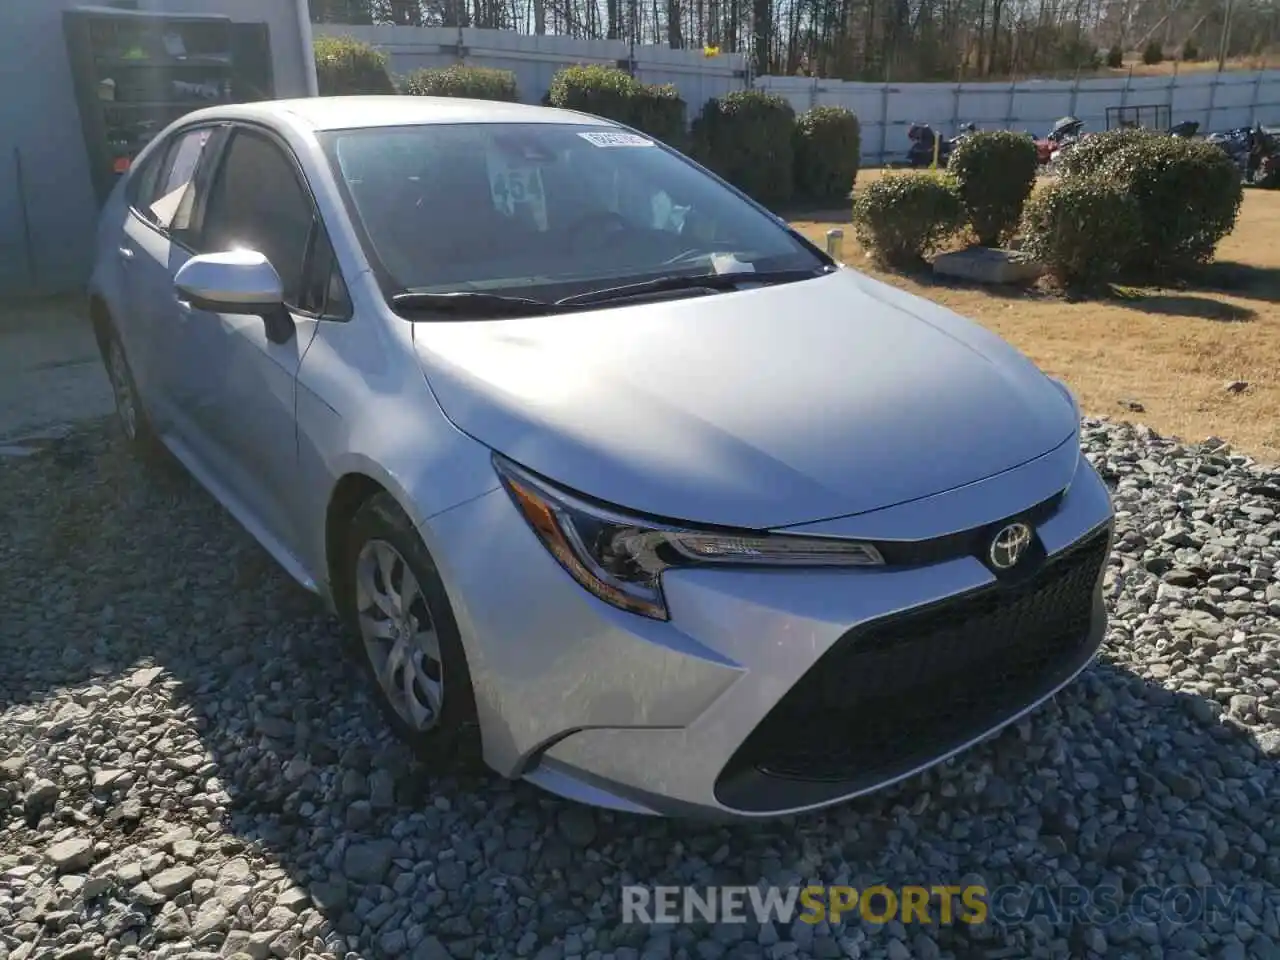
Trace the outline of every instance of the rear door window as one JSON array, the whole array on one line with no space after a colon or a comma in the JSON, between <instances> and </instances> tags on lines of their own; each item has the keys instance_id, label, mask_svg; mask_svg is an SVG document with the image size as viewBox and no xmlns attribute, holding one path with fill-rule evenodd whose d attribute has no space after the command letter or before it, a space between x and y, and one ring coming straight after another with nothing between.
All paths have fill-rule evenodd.
<instances>
[{"instance_id":1,"label":"rear door window","mask_svg":"<svg viewBox=\"0 0 1280 960\"><path fill-rule=\"evenodd\" d=\"M200 173L209 169L202 162L210 153L219 128L210 126L193 129L178 134L167 148L156 155L139 173L136 185L130 192L130 203L139 215L158 228L168 233L181 242L188 243L196 225L197 201L200 196Z\"/></svg>"},{"instance_id":2,"label":"rear door window","mask_svg":"<svg viewBox=\"0 0 1280 960\"><path fill-rule=\"evenodd\" d=\"M182 134L171 151L160 181L160 187L156 199L151 202L150 210L158 224L165 230L182 232L190 229L196 193L194 183L201 159L212 138L213 128L202 128Z\"/></svg>"}]
</instances>

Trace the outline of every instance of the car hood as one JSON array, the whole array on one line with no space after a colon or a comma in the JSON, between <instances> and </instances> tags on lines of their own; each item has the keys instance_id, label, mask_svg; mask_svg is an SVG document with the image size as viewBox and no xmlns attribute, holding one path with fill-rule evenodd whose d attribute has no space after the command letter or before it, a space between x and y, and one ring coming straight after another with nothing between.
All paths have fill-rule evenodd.
<instances>
[{"instance_id":1,"label":"car hood","mask_svg":"<svg viewBox=\"0 0 1280 960\"><path fill-rule=\"evenodd\" d=\"M712 525L767 529L872 511L975 482L1034 459L1063 443L1078 428L1072 401L1026 358L988 331L930 302L846 268L812 280L749 290L543 317L414 323L414 345L430 386L447 417L461 430L527 468L581 494L652 516Z\"/></svg>"}]
</instances>

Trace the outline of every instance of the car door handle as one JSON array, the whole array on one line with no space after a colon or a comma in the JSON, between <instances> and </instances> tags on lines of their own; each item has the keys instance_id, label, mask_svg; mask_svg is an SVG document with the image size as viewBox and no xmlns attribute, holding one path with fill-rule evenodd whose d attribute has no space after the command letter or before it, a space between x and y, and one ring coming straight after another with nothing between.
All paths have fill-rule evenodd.
<instances>
[{"instance_id":1,"label":"car door handle","mask_svg":"<svg viewBox=\"0 0 1280 960\"><path fill-rule=\"evenodd\" d=\"M129 261L133 260L135 256L135 251L131 248L127 246L121 246L117 248L119 254L124 260Z\"/></svg>"}]
</instances>

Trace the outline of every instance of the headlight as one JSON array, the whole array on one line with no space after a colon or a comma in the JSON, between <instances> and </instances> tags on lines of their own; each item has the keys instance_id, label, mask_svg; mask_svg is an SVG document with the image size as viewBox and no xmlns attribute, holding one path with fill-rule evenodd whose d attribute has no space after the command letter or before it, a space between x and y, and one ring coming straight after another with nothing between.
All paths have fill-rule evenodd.
<instances>
[{"instance_id":1,"label":"headlight","mask_svg":"<svg viewBox=\"0 0 1280 960\"><path fill-rule=\"evenodd\" d=\"M869 566L883 565L883 558L873 545L847 540L779 535L749 531L686 529L626 515L613 509L590 503L556 488L495 454L494 467L515 504L545 547L578 583L600 599L620 609L661 620L669 619L661 584L662 573L669 568L707 565L796 567Z\"/></svg>"}]
</instances>

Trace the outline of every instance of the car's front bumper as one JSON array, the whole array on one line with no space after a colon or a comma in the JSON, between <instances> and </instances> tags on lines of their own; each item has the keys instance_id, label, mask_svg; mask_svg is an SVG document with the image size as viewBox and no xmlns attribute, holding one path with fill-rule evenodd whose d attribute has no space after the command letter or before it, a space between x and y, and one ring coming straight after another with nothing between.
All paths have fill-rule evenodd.
<instances>
[{"instance_id":1,"label":"car's front bumper","mask_svg":"<svg viewBox=\"0 0 1280 960\"><path fill-rule=\"evenodd\" d=\"M422 529L451 595L469 659L488 763L505 776L519 776L572 799L633 811L752 819L819 808L887 785L951 756L1023 715L1070 681L1090 661L1106 630L1101 580L1111 541L1112 508L1105 485L1081 455L1068 489L1035 527L1043 553L1031 578L1005 584L971 553L921 565L820 571L689 569L666 573L664 587L672 619L665 623L614 610L575 584L537 541L502 490L434 518ZM1035 462L992 481L1000 491L1024 488L1013 509L970 518L974 527L993 523L1062 489L1039 487L1053 471ZM975 484L953 500L977 511L994 509Z\"/></svg>"}]
</instances>

